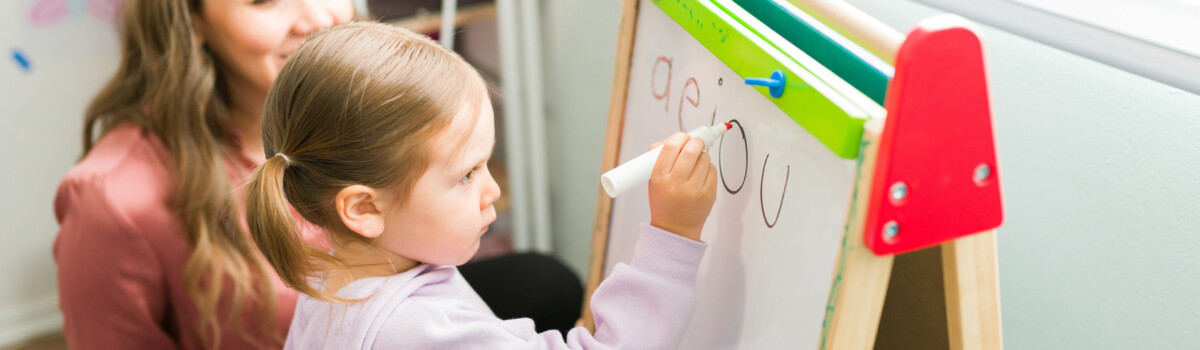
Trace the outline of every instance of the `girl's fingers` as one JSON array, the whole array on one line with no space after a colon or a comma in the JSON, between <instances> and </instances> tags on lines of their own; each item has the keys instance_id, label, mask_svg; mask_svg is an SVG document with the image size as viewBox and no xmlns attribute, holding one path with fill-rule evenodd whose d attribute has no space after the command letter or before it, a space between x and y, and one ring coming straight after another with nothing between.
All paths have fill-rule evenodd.
<instances>
[{"instance_id":1,"label":"girl's fingers","mask_svg":"<svg viewBox=\"0 0 1200 350\"><path fill-rule=\"evenodd\" d=\"M659 141L654 143L649 146L648 150L653 150L653 149L663 145L665 141L665 140L663 141Z\"/></svg>"},{"instance_id":2,"label":"girl's fingers","mask_svg":"<svg viewBox=\"0 0 1200 350\"><path fill-rule=\"evenodd\" d=\"M703 184L708 171L708 165L711 165L710 155L706 152L702 152L699 156L695 163L695 165L689 177L689 181L696 181L696 183Z\"/></svg>"},{"instance_id":3,"label":"girl's fingers","mask_svg":"<svg viewBox=\"0 0 1200 350\"><path fill-rule=\"evenodd\" d=\"M708 170L705 175L704 184L704 191L715 191L718 178L716 167L710 164L707 166Z\"/></svg>"},{"instance_id":4,"label":"girl's fingers","mask_svg":"<svg viewBox=\"0 0 1200 350\"><path fill-rule=\"evenodd\" d=\"M703 140L696 138L690 138L680 151L670 172L679 176L683 176L682 180L686 180L691 174L693 170L697 165L697 161L703 151L704 145Z\"/></svg>"},{"instance_id":5,"label":"girl's fingers","mask_svg":"<svg viewBox=\"0 0 1200 350\"><path fill-rule=\"evenodd\" d=\"M670 173L676 162L682 148L688 140L689 136L683 132L678 132L667 139L663 141L663 147L658 156L653 172L657 174L664 175Z\"/></svg>"}]
</instances>

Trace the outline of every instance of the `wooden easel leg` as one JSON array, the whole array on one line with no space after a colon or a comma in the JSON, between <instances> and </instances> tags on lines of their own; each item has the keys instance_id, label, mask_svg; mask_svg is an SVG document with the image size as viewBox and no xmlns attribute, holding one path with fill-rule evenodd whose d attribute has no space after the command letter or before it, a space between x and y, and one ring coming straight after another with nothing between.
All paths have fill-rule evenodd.
<instances>
[{"instance_id":1,"label":"wooden easel leg","mask_svg":"<svg viewBox=\"0 0 1200 350\"><path fill-rule=\"evenodd\" d=\"M878 150L879 134L882 130L882 120L875 119L864 124L864 132L857 172L855 190L852 196L837 268L826 310L826 315L819 349L871 349L874 345L892 268L894 256L875 256L862 239L867 207L866 192L869 188Z\"/></svg>"},{"instance_id":2,"label":"wooden easel leg","mask_svg":"<svg viewBox=\"0 0 1200 350\"><path fill-rule=\"evenodd\" d=\"M949 332L951 350L995 349L1002 349L1001 324L998 279L998 270L995 231L993 230L964 237L942 245L942 256L947 306L947 321Z\"/></svg>"},{"instance_id":3,"label":"wooden easel leg","mask_svg":"<svg viewBox=\"0 0 1200 350\"><path fill-rule=\"evenodd\" d=\"M861 242L860 236L855 236L845 242L842 252L847 260L843 262L844 270L839 271L827 309L826 330L819 348L824 349L870 349L874 347L878 326L883 308L893 262L893 256L878 257L869 251Z\"/></svg>"}]
</instances>

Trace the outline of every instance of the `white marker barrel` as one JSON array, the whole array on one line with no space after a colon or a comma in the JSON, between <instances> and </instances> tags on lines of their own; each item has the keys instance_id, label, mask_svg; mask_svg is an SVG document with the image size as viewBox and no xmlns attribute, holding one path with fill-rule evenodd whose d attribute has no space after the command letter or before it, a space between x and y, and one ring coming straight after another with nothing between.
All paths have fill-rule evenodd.
<instances>
[{"instance_id":1,"label":"white marker barrel","mask_svg":"<svg viewBox=\"0 0 1200 350\"><path fill-rule=\"evenodd\" d=\"M606 193L613 198L630 189L648 181L663 146L659 146L601 175L601 184ZM702 126L690 131L688 135L702 139L706 149L713 144L715 140L729 130L730 126L727 122L711 126Z\"/></svg>"}]
</instances>

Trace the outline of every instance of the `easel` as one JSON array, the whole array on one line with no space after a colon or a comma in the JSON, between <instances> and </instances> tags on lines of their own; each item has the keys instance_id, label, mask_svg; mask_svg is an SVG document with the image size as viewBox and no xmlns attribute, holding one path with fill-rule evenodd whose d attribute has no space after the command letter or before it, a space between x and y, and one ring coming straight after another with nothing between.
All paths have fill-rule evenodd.
<instances>
[{"instance_id":1,"label":"easel","mask_svg":"<svg viewBox=\"0 0 1200 350\"><path fill-rule=\"evenodd\" d=\"M827 349L903 348L1002 349L995 230L1001 219L998 170L992 138L991 120L980 45L974 34L959 22L939 20L917 28L906 38L843 2L833 0L792 0L796 5L897 67L887 92L887 124L877 118L863 125L855 186L839 260L838 272L830 294L822 340L816 347ZM617 165L639 1L624 0L602 168L607 171ZM599 189L587 288L589 298L600 282L603 272L613 200ZM950 179L929 169L959 169L964 166L975 170ZM952 84L929 78L931 68L945 74ZM585 325L595 330L586 301L583 312ZM941 284L925 277L932 273L941 272ZM918 132L940 136L932 140L916 136ZM953 100L959 103L934 104L934 100Z\"/></svg>"}]
</instances>

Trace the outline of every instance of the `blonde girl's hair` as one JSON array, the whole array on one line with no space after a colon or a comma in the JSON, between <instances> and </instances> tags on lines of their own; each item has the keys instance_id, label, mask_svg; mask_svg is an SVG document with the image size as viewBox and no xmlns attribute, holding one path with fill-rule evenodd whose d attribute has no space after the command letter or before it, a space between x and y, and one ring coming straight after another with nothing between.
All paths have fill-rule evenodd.
<instances>
[{"instance_id":1,"label":"blonde girl's hair","mask_svg":"<svg viewBox=\"0 0 1200 350\"><path fill-rule=\"evenodd\" d=\"M310 277L320 277L330 270L348 267L329 254L304 245L290 213L289 203L307 220L322 227L335 236L334 242L365 238L349 231L335 211L334 196L344 187L356 184L393 191L401 204L430 163L431 142L465 106L470 116L479 115L474 109L486 98L486 88L480 74L460 57L426 37L401 28L375 23L356 22L321 30L307 41L283 68L267 98L262 121L263 141L268 161L257 170L248 184L246 211L251 236L286 285L318 299L344 301L307 282Z\"/></svg>"},{"instance_id":2,"label":"blonde girl's hair","mask_svg":"<svg viewBox=\"0 0 1200 350\"><path fill-rule=\"evenodd\" d=\"M182 222L192 250L184 269L184 287L198 311L198 332L205 347L212 348L220 345L222 323L239 330L239 335L253 344L259 344L267 332L267 342L282 343L282 335L274 332L275 296L266 267L240 225L236 197L229 181L224 161L234 153L232 134L234 120L229 113L228 90L212 56L198 40L193 29L193 15L202 13L203 0L127 0L123 2L119 32L123 55L115 74L89 104L85 112L83 147L85 155L92 149L98 138L119 124L133 124L151 132L162 142L172 159L175 189L173 204ZM223 293L231 293L231 298L222 301ZM238 325L247 320L255 324Z\"/></svg>"}]
</instances>

